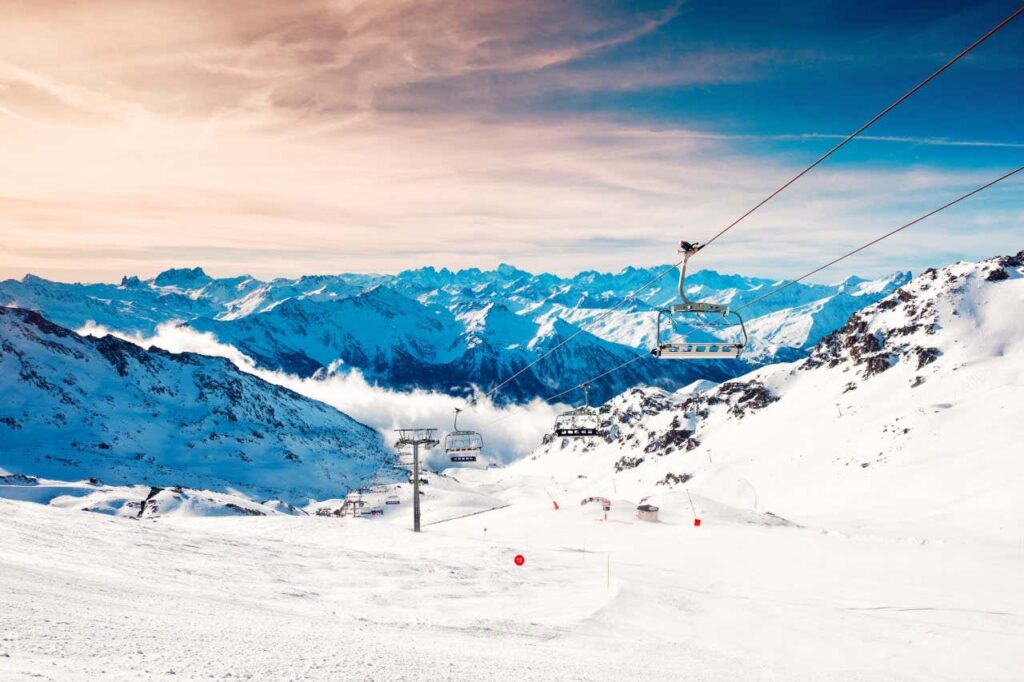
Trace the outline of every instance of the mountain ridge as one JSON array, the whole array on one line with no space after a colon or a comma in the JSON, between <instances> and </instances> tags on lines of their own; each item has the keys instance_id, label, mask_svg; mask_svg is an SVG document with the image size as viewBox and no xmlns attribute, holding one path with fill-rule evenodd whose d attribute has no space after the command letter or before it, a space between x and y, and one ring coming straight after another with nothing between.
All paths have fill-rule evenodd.
<instances>
[{"instance_id":1,"label":"mountain ridge","mask_svg":"<svg viewBox=\"0 0 1024 682\"><path fill-rule=\"evenodd\" d=\"M623 305L622 301L663 268L624 268L617 274L586 271L570 277L533 273L505 264L491 270L468 268L455 271L428 266L391 275L314 275L263 282L247 276L212 278L200 267L169 269L148 280L125 277L120 284L64 284L33 277L0 282L0 304L36 309L61 325L75 329L97 326L129 336L152 336L160 325L172 323L209 333L253 358L263 368L307 377L334 368L355 368L387 388L455 391L459 395L490 389L529 364L547 347L545 332L557 340L574 336L574 343L585 343L571 363L553 357L531 367L497 397L503 401L523 401L560 391L567 381L579 381L607 370L598 359L626 360L628 353L646 355L654 344L655 310L676 298L676 277L668 275ZM630 373L612 377L608 386L595 387L595 399L606 399L628 387L628 379L675 389L702 377L718 381L767 363L803 357L812 344L843 323L850 313L890 292L908 278L907 272L876 280L847 279L837 285L797 284L751 307L747 326L753 330L751 346L740 361L681 363L636 362ZM701 269L688 275L689 295L733 306L746 306L776 282ZM736 334L739 330L706 328L680 320L674 331L698 340L709 340L719 333ZM488 342L481 346L475 325L504 309L522 320L506 324L485 323ZM521 338L533 327L534 339Z\"/></svg>"}]
</instances>

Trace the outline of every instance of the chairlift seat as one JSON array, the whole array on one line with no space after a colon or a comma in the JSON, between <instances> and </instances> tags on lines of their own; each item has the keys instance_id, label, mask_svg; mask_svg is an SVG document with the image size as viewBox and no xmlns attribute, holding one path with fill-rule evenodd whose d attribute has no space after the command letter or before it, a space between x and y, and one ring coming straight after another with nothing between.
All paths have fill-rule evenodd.
<instances>
[{"instance_id":1,"label":"chairlift seat","mask_svg":"<svg viewBox=\"0 0 1024 682\"><path fill-rule=\"evenodd\" d=\"M573 437L596 436L600 435L598 429L583 427L568 427L564 428L556 428L555 432L558 437Z\"/></svg>"},{"instance_id":2,"label":"chairlift seat","mask_svg":"<svg viewBox=\"0 0 1024 682\"><path fill-rule=\"evenodd\" d=\"M727 305L717 304L695 301L689 301L679 304L673 304L669 306L670 312L674 314L687 313L718 313L724 315L729 314L729 308Z\"/></svg>"},{"instance_id":3,"label":"chairlift seat","mask_svg":"<svg viewBox=\"0 0 1024 682\"><path fill-rule=\"evenodd\" d=\"M476 431L466 430L459 430L457 424L458 416L462 409L456 408L453 429L445 438L444 451L450 462L454 464L469 463L476 463L481 453L484 445L482 435Z\"/></svg>"},{"instance_id":4,"label":"chairlift seat","mask_svg":"<svg viewBox=\"0 0 1024 682\"><path fill-rule=\"evenodd\" d=\"M653 356L662 359L734 359L740 356L743 346L738 344L722 343L663 343L650 351Z\"/></svg>"},{"instance_id":5,"label":"chairlift seat","mask_svg":"<svg viewBox=\"0 0 1024 682\"><path fill-rule=\"evenodd\" d=\"M583 437L600 435L600 423L598 414L585 406L559 415L555 424L555 435L559 437Z\"/></svg>"},{"instance_id":6,"label":"chairlift seat","mask_svg":"<svg viewBox=\"0 0 1024 682\"><path fill-rule=\"evenodd\" d=\"M477 455L450 455L449 459L452 462L473 462L477 461Z\"/></svg>"}]
</instances>

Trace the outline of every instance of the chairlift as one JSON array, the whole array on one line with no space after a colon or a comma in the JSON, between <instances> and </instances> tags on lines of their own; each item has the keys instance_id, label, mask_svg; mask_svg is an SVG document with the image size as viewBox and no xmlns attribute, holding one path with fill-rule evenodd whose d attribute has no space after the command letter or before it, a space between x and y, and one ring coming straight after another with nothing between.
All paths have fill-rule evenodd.
<instances>
[{"instance_id":1,"label":"chairlift","mask_svg":"<svg viewBox=\"0 0 1024 682\"><path fill-rule=\"evenodd\" d=\"M445 454L453 464L464 463L475 463L480 455L483 447L483 439L479 432L458 429L457 420L462 408L455 408L453 430L445 437Z\"/></svg>"},{"instance_id":2,"label":"chairlift","mask_svg":"<svg viewBox=\"0 0 1024 682\"><path fill-rule=\"evenodd\" d=\"M678 293L681 303L675 303L666 308L658 311L656 337L657 346L650 351L653 356L660 359L734 359L739 357L741 352L748 342L748 337L742 317L726 305L687 300L685 289L685 278L688 259L702 249L703 245L681 241L677 253L683 254L683 260L680 270ZM670 340L665 343L662 339L662 318L677 315L691 315L720 314L723 318L734 316L738 322L743 341L733 342L714 341L710 342L692 342L682 338Z\"/></svg>"},{"instance_id":3,"label":"chairlift","mask_svg":"<svg viewBox=\"0 0 1024 682\"><path fill-rule=\"evenodd\" d=\"M583 382L580 386L584 393L584 405L576 409L560 414L556 419L554 428L556 437L579 437L598 436L600 425L599 415L589 407L588 384Z\"/></svg>"},{"instance_id":4,"label":"chairlift","mask_svg":"<svg viewBox=\"0 0 1024 682\"><path fill-rule=\"evenodd\" d=\"M385 499L385 505L396 505L401 503L400 499L397 493L390 493Z\"/></svg>"}]
</instances>

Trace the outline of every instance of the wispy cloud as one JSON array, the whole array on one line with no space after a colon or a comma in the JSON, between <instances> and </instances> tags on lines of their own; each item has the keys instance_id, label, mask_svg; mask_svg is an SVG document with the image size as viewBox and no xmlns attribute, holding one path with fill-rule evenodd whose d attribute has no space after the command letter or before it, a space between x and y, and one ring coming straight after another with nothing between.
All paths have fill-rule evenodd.
<instances>
[{"instance_id":1,"label":"wispy cloud","mask_svg":"<svg viewBox=\"0 0 1024 682\"><path fill-rule=\"evenodd\" d=\"M888 136L874 135L861 135L857 139L863 141L888 142L904 144L938 146L998 148L1007 149L1019 149L1024 148L1024 142L987 141L983 140L963 140L939 137ZM770 139L782 141L790 140L843 139L848 135L819 133L805 133L797 135L782 135L770 136Z\"/></svg>"},{"instance_id":2,"label":"wispy cloud","mask_svg":"<svg viewBox=\"0 0 1024 682\"><path fill-rule=\"evenodd\" d=\"M536 105L537 99L564 92L629 92L669 84L709 85L762 79L804 53L684 43L662 51L627 50L683 16L680 2L647 3L638 11L629 3L408 0L240 2L94 0L87 3L37 2L6 6L0 28L1 231L0 274L17 277L29 271L58 278L116 278L127 272L150 273L189 260L219 274L248 271L257 276L360 270L390 271L427 262L454 267L495 265L502 261L562 272L664 262L678 237L710 235L792 172L802 156L768 158L749 151L751 139L815 141L831 133L760 138L583 113L559 116ZM730 236L705 265L784 276L795 256L774 253L774 245L792 238L804 250L849 242L978 178L978 172L913 167L868 169L823 168ZM984 204L1000 227L976 242L978 250L1004 243L1006 207ZM984 141L879 137L877 141L970 146ZM807 244L796 238L812 232L819 241Z\"/></svg>"}]
</instances>

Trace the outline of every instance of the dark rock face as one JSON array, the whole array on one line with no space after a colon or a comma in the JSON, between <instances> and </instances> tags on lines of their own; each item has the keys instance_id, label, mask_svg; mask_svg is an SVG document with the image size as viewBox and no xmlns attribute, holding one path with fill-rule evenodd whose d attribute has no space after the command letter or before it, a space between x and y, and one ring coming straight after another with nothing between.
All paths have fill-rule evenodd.
<instances>
[{"instance_id":1,"label":"dark rock face","mask_svg":"<svg viewBox=\"0 0 1024 682\"><path fill-rule=\"evenodd\" d=\"M686 414L692 414L699 419L706 419L709 414L708 408L720 405L728 405L729 412L735 416L741 418L749 412L760 410L777 401L778 397L774 395L759 380L743 381L736 380L724 383L714 390L699 394L686 400L680 407L681 411Z\"/></svg>"},{"instance_id":2,"label":"dark rock face","mask_svg":"<svg viewBox=\"0 0 1024 682\"><path fill-rule=\"evenodd\" d=\"M868 331L868 319L860 313L855 313L843 327L827 336L813 349L809 358L801 365L801 369L813 369L824 366L835 367L845 360L851 361L854 365L864 367L864 379L885 370L890 366L889 353L884 350L884 337ZM877 305L889 310L899 305L896 298L890 298ZM912 305L912 298L904 304Z\"/></svg>"},{"instance_id":3,"label":"dark rock face","mask_svg":"<svg viewBox=\"0 0 1024 682\"><path fill-rule=\"evenodd\" d=\"M655 485L662 485L669 486L686 483L694 477L690 474L684 473L679 475L672 473L668 473L661 481L657 481Z\"/></svg>"},{"instance_id":4,"label":"dark rock face","mask_svg":"<svg viewBox=\"0 0 1024 682\"><path fill-rule=\"evenodd\" d=\"M254 509L243 507L233 503L227 503L225 507L235 512L236 514L244 516L266 516L264 512Z\"/></svg>"},{"instance_id":5,"label":"dark rock face","mask_svg":"<svg viewBox=\"0 0 1024 682\"><path fill-rule=\"evenodd\" d=\"M38 485L39 481L36 477L19 474L9 474L7 475L0 475L0 484L7 485L32 486Z\"/></svg>"},{"instance_id":6,"label":"dark rock face","mask_svg":"<svg viewBox=\"0 0 1024 682\"><path fill-rule=\"evenodd\" d=\"M18 317L25 323L35 327L45 334L64 338L73 335L74 333L49 321L36 311L13 308L0 307L0 316L7 316Z\"/></svg>"},{"instance_id":7,"label":"dark rock face","mask_svg":"<svg viewBox=\"0 0 1024 682\"><path fill-rule=\"evenodd\" d=\"M743 417L747 411L755 411L763 408L778 400L760 381L741 382L735 381L723 384L718 390L718 396L730 402L730 413L738 417Z\"/></svg>"},{"instance_id":8,"label":"dark rock face","mask_svg":"<svg viewBox=\"0 0 1024 682\"><path fill-rule=\"evenodd\" d=\"M1016 255L1004 256L996 259L999 265L1005 268L1024 268L1024 250L1020 250Z\"/></svg>"},{"instance_id":9,"label":"dark rock face","mask_svg":"<svg viewBox=\"0 0 1024 682\"><path fill-rule=\"evenodd\" d=\"M689 451L694 449L699 446L699 442L693 436L693 432L687 429L679 429L671 428L658 435L654 435L644 449L644 452L651 453L663 456L669 452L678 450Z\"/></svg>"},{"instance_id":10,"label":"dark rock face","mask_svg":"<svg viewBox=\"0 0 1024 682\"><path fill-rule=\"evenodd\" d=\"M916 355L918 361L917 368L920 369L936 360L941 355L941 351L936 348L930 348L914 347L913 351Z\"/></svg>"},{"instance_id":11,"label":"dark rock face","mask_svg":"<svg viewBox=\"0 0 1024 682\"><path fill-rule=\"evenodd\" d=\"M922 331L932 335L938 327L934 296L929 296L923 302L919 295L904 287L885 299L853 315L843 327L824 338L800 366L800 370L811 370L821 367L833 368L844 364L859 368L861 378L866 379L884 372L897 364L902 359L914 358L919 369L934 361L941 354L937 349L918 346L909 340ZM879 327L873 323L876 315L883 314L900 315L905 321L897 326ZM928 290L930 281L939 279L939 271L927 270L917 281L919 290ZM854 390L857 384L852 381L846 390Z\"/></svg>"},{"instance_id":12,"label":"dark rock face","mask_svg":"<svg viewBox=\"0 0 1024 682\"><path fill-rule=\"evenodd\" d=\"M624 456L615 463L615 471L619 473L626 470L633 469L643 463L644 459L642 458Z\"/></svg>"}]
</instances>

